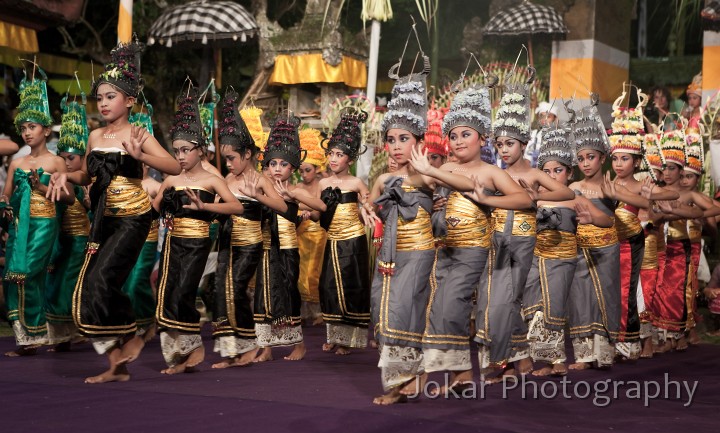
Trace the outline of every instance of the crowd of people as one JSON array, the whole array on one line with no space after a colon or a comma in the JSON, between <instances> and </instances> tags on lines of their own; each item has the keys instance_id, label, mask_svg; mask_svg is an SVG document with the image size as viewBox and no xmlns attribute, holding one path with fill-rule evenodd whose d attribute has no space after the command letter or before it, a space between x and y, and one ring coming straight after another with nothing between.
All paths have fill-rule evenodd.
<instances>
[{"instance_id":1,"label":"crowd of people","mask_svg":"<svg viewBox=\"0 0 720 433\"><path fill-rule=\"evenodd\" d=\"M607 132L598 113L598 96L578 111L565 104L543 105L544 129L531 132L530 89L532 81L507 84L493 120L489 90L497 80L487 76L484 85L456 84L457 93L447 109L428 108L426 80L431 64L423 54L423 71L400 77L392 70L396 82L381 127L391 165L369 187L349 170L364 149L362 129L368 113L348 108L326 139L288 112L279 113L266 133L256 107L239 107L240 96L230 87L219 104L217 142L229 173L224 178L207 160L208 145L213 139L197 88L186 82L178 97L172 129L172 155L155 140L147 118L130 116L141 90L140 45L119 44L91 90L105 126L88 131L84 96L65 99L57 156L46 148L51 126L45 79L37 66L22 80L15 125L30 153L12 159L0 204L7 233L4 291L17 348L7 356L34 355L42 345L67 351L78 337L88 338L99 355L107 357L107 370L87 378L86 383L125 381L147 341L158 333L167 375L193 371L206 357L196 296L212 249L217 249L214 305L210 305L216 369L272 360L274 346L292 347L285 360L298 361L306 355L301 322L326 325L324 351L344 355L373 341L378 350L383 392L373 403L385 405L403 401L423 386L429 372L448 372L455 392L474 382L472 355L475 346L482 380L492 383L527 374L563 376L571 370L611 367L615 362L686 350L696 339L698 277L703 228L713 233L720 206L697 189L705 154L698 124L677 115L671 128L654 129L642 114L649 98L638 89L627 85L613 105L613 121ZM480 157L489 141L500 161ZM704 291L709 299L718 299L720 280ZM17 145L0 141L2 154L16 153ZM163 173L162 183L147 175L150 168ZM158 277L155 291L150 278L157 261ZM556 120L559 108L567 111L568 122ZM571 340L573 363L569 363L565 339ZM632 92L639 103L626 106ZM297 169L302 182L290 182ZM608 161L614 174L602 171Z\"/></svg>"}]
</instances>

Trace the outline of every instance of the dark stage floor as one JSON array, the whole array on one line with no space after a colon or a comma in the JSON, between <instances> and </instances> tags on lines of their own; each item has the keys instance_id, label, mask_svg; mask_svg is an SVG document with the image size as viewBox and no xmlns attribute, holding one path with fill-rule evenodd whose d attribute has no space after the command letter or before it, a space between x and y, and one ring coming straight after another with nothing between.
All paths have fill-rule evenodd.
<instances>
[{"instance_id":1,"label":"dark stage floor","mask_svg":"<svg viewBox=\"0 0 720 433\"><path fill-rule=\"evenodd\" d=\"M57 354L43 352L33 358L0 358L0 432L154 432L366 432L512 432L702 432L717 431L717 416L720 409L720 346L704 345L690 348L687 352L667 354L633 364L616 365L611 371L588 371L571 373L566 379L533 379L512 389L501 384L475 389L475 398L460 400L453 397L433 400L423 397L393 407L377 407L370 401L381 392L376 350L368 349L344 357L321 352L324 328L306 328L307 357L299 363L281 360L288 348L275 349L275 361L242 368L211 370L209 364L219 359L211 351L213 341L206 341L207 357L200 372L175 376L164 376L158 373L164 366L157 338L147 346L140 359L130 366L132 377L130 382L95 385L82 384L84 377L101 372L105 367L103 357L97 356L89 344L77 347L74 352ZM0 352L12 350L14 345L12 338L0 338ZM442 375L432 375L431 379L443 381ZM687 405L696 380L692 402Z\"/></svg>"}]
</instances>

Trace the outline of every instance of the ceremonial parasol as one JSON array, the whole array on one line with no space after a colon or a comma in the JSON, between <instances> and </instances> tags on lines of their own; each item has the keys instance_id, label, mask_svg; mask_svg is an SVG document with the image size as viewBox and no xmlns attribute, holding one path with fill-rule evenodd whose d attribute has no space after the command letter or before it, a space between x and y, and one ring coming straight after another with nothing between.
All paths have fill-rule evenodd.
<instances>
[{"instance_id":1,"label":"ceremonial parasol","mask_svg":"<svg viewBox=\"0 0 720 433\"><path fill-rule=\"evenodd\" d=\"M215 49L215 64L220 65L220 47L246 42L248 38L254 37L258 32L258 26L253 16L240 4L230 1L212 1L200 0L170 8L159 16L148 31L148 45L158 43L170 49L173 45L184 46L206 47ZM220 68L216 66L216 82L220 86Z\"/></svg>"},{"instance_id":2,"label":"ceremonial parasol","mask_svg":"<svg viewBox=\"0 0 720 433\"><path fill-rule=\"evenodd\" d=\"M502 10L491 18L483 29L483 34L490 36L521 36L526 35L528 39L528 47L530 64L533 65L532 42L532 35L543 34L552 35L564 35L569 32L562 18L553 7L535 4L525 0L521 4Z\"/></svg>"}]
</instances>

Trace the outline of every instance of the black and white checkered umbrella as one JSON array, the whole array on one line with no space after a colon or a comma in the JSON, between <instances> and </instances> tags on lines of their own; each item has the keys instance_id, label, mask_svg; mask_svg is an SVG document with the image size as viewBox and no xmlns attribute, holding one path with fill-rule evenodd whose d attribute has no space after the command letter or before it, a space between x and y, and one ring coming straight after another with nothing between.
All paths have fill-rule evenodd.
<instances>
[{"instance_id":1,"label":"black and white checkered umbrella","mask_svg":"<svg viewBox=\"0 0 720 433\"><path fill-rule=\"evenodd\" d=\"M257 33L258 27L253 16L242 5L229 1L211 1L201 0L170 8L155 21L149 30L148 45L152 45L157 42L168 47L181 42L216 45L223 42L246 41Z\"/></svg>"},{"instance_id":2,"label":"black and white checkered umbrella","mask_svg":"<svg viewBox=\"0 0 720 433\"><path fill-rule=\"evenodd\" d=\"M502 10L490 19L483 29L483 35L495 35L499 36L508 35L517 35L547 34L554 35L567 34L568 30L561 16L551 6L537 5L526 0L519 5Z\"/></svg>"}]
</instances>

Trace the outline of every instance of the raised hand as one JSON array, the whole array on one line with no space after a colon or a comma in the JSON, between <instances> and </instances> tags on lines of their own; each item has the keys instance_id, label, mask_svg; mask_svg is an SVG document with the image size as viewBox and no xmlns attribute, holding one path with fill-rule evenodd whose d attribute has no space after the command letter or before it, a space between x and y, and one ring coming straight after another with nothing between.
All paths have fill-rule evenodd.
<instances>
[{"instance_id":1,"label":"raised hand","mask_svg":"<svg viewBox=\"0 0 720 433\"><path fill-rule=\"evenodd\" d=\"M475 184L475 190L468 192L463 192L462 194L467 197L479 204L483 204L487 196L484 185L480 183L478 178L475 174L471 174L470 178Z\"/></svg>"},{"instance_id":2,"label":"raised hand","mask_svg":"<svg viewBox=\"0 0 720 433\"><path fill-rule=\"evenodd\" d=\"M382 221L377 216L373 210L369 210L362 206L360 208L360 213L364 224L368 227L375 227L375 223L379 223Z\"/></svg>"},{"instance_id":3,"label":"raised hand","mask_svg":"<svg viewBox=\"0 0 720 433\"><path fill-rule=\"evenodd\" d=\"M189 188L185 188L185 191L190 201L190 204L184 205L183 204L183 208L195 210L204 210L204 202L202 202L197 194L193 190Z\"/></svg>"},{"instance_id":4,"label":"raised hand","mask_svg":"<svg viewBox=\"0 0 720 433\"><path fill-rule=\"evenodd\" d=\"M616 199L617 191L615 185L615 183L611 180L610 173L607 171L601 184L601 190L604 196L610 199L614 200Z\"/></svg>"},{"instance_id":5,"label":"raised hand","mask_svg":"<svg viewBox=\"0 0 720 433\"><path fill-rule=\"evenodd\" d=\"M421 174L426 175L434 168L430 165L427 155L428 151L425 149L421 150L416 147L411 148L411 156L410 163L414 170Z\"/></svg>"},{"instance_id":6,"label":"raised hand","mask_svg":"<svg viewBox=\"0 0 720 433\"><path fill-rule=\"evenodd\" d=\"M579 224L592 224L593 219L588 206L586 203L577 202L574 207L576 212L576 219Z\"/></svg>"},{"instance_id":7,"label":"raised hand","mask_svg":"<svg viewBox=\"0 0 720 433\"><path fill-rule=\"evenodd\" d=\"M241 181L238 186L238 191L242 194L248 197L253 198L257 197L258 190L258 186L260 179L260 175L253 170L252 170L247 173L243 173Z\"/></svg>"},{"instance_id":8,"label":"raised hand","mask_svg":"<svg viewBox=\"0 0 720 433\"><path fill-rule=\"evenodd\" d=\"M124 141L121 143L130 156L137 160L141 159L143 153L142 150L144 142L148 139L149 135L145 129L139 126L131 125L131 137L130 144Z\"/></svg>"},{"instance_id":9,"label":"raised hand","mask_svg":"<svg viewBox=\"0 0 720 433\"><path fill-rule=\"evenodd\" d=\"M529 185L524 179L520 178L518 180L519 185L526 191L533 201L537 202L539 195L539 187Z\"/></svg>"},{"instance_id":10,"label":"raised hand","mask_svg":"<svg viewBox=\"0 0 720 433\"><path fill-rule=\"evenodd\" d=\"M640 195L644 198L648 200L650 200L653 191L656 186L652 178L648 177L642 182L642 183Z\"/></svg>"},{"instance_id":11,"label":"raised hand","mask_svg":"<svg viewBox=\"0 0 720 433\"><path fill-rule=\"evenodd\" d=\"M58 172L52 174L45 194L46 198L52 201L56 201L56 202L60 200L63 192L67 195L70 195L66 185L67 181L67 173L56 173Z\"/></svg>"},{"instance_id":12,"label":"raised hand","mask_svg":"<svg viewBox=\"0 0 720 433\"><path fill-rule=\"evenodd\" d=\"M294 196L293 192L288 189L289 183L288 181L283 182L278 179L277 179L275 184L275 188L278 193L283 199L288 200L293 200Z\"/></svg>"}]
</instances>

